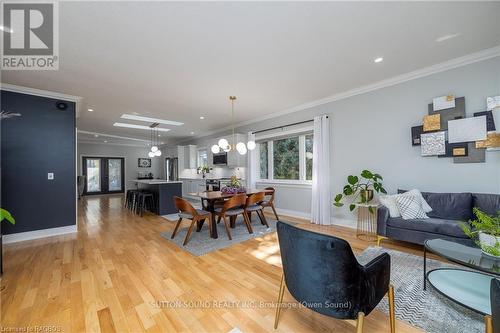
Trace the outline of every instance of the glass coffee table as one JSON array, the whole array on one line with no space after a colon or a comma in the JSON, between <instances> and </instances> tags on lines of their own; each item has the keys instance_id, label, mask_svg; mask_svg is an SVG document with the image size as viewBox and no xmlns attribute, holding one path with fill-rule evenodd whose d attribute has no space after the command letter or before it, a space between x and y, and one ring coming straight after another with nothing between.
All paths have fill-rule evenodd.
<instances>
[{"instance_id":1,"label":"glass coffee table","mask_svg":"<svg viewBox=\"0 0 500 333\"><path fill-rule=\"evenodd\" d=\"M434 239L425 241L424 250L424 279L423 287L425 291L427 282L429 282L435 290L449 299L465 307L485 316L486 333L491 326L490 285L492 279L500 276L500 259L494 258L489 256L483 255L481 249L474 245L474 243L468 240L460 241L450 241L442 239ZM475 271L453 268L438 268L427 272L427 251L431 252L437 255L455 263L475 270Z\"/></svg>"}]
</instances>

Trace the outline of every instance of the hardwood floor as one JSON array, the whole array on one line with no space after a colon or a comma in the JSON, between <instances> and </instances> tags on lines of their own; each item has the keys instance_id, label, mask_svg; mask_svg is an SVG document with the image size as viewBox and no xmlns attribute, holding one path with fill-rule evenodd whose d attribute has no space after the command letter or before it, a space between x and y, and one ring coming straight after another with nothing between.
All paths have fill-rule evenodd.
<instances>
[{"instance_id":1,"label":"hardwood floor","mask_svg":"<svg viewBox=\"0 0 500 333\"><path fill-rule=\"evenodd\" d=\"M279 250L275 233L256 238L200 257L193 256L161 237L159 233L172 230L175 223L150 214L141 218L124 209L122 196L86 197L79 202L78 233L4 246L4 274L1 280L1 325L3 331L44 325L47 332L228 332L237 326L242 332L273 332L274 312L273 303L277 298L281 274ZM283 309L277 332L355 332L355 322L334 319L303 309ZM303 227L337 235L348 240L355 251L360 251L372 244L356 239L354 231L346 228L318 226L305 223ZM389 332L389 316L375 310L365 320L365 332ZM421 255L421 248L386 242L384 246ZM397 321L397 332L421 332L403 322ZM293 302L292 297L286 291L284 301Z\"/></svg>"}]
</instances>

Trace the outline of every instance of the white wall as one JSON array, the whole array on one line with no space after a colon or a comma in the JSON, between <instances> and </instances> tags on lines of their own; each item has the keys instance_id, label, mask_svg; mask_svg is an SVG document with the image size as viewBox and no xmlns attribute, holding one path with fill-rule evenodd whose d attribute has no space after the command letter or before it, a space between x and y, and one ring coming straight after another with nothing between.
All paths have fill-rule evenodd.
<instances>
[{"instance_id":1,"label":"white wall","mask_svg":"<svg viewBox=\"0 0 500 333\"><path fill-rule=\"evenodd\" d=\"M424 191L447 192L467 192L500 193L500 151L486 152L486 163L464 164L454 164L452 158L420 157L420 147L412 147L411 142L410 127L421 124L423 116L427 114L427 105L432 102L432 98L451 93L458 97L465 96L467 116L471 116L475 112L485 110L487 96L500 95L500 57L491 59L381 89L283 116L240 127L236 131L245 133L251 130L259 130L309 119L316 115L329 114L332 123L331 162L331 182L332 196L341 191L349 174L357 174L364 168L375 171L384 177L384 185L391 194L399 188L418 188ZM297 188L277 187L277 204L280 209L299 211L303 214L309 214L311 192L310 188ZM335 223L354 225L355 217L344 209L332 208Z\"/></svg>"},{"instance_id":2,"label":"white wall","mask_svg":"<svg viewBox=\"0 0 500 333\"><path fill-rule=\"evenodd\" d=\"M152 158L152 168L138 168L138 158L147 158L148 148L104 144L98 144L78 143L77 147L78 165L78 174L82 175L82 156L93 156L116 157L125 157L125 183L126 189L135 187L129 180L137 178L138 172L152 172L155 178L164 178L164 156Z\"/></svg>"}]
</instances>

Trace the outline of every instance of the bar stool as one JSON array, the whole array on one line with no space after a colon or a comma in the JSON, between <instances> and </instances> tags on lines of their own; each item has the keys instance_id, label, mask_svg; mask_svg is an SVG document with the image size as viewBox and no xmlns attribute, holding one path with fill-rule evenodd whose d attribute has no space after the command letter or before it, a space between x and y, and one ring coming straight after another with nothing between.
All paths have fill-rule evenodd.
<instances>
[{"instance_id":1,"label":"bar stool","mask_svg":"<svg viewBox=\"0 0 500 333\"><path fill-rule=\"evenodd\" d=\"M134 199L135 193L136 195L137 190L133 189L128 189L126 195L125 207L129 208L130 209L132 207Z\"/></svg>"},{"instance_id":2,"label":"bar stool","mask_svg":"<svg viewBox=\"0 0 500 333\"><path fill-rule=\"evenodd\" d=\"M150 192L142 191L144 192L139 192L137 196L136 210L136 214L138 214L142 217L143 216L143 212L147 209L152 212L155 208L154 198L154 194Z\"/></svg>"}]
</instances>

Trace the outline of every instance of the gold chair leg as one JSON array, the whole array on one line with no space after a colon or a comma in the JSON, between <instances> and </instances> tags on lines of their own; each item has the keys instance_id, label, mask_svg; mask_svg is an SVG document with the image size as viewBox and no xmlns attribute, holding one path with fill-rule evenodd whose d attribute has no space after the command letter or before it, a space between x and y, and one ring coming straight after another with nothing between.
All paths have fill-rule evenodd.
<instances>
[{"instance_id":1,"label":"gold chair leg","mask_svg":"<svg viewBox=\"0 0 500 333\"><path fill-rule=\"evenodd\" d=\"M363 332L364 318L365 316L363 312L359 312L358 315L357 323L356 327L356 331L357 333L361 333Z\"/></svg>"},{"instance_id":2,"label":"gold chair leg","mask_svg":"<svg viewBox=\"0 0 500 333\"><path fill-rule=\"evenodd\" d=\"M486 315L484 318L485 324L485 332L488 333L493 333L493 328L492 317L490 315Z\"/></svg>"},{"instance_id":3,"label":"gold chair leg","mask_svg":"<svg viewBox=\"0 0 500 333\"><path fill-rule=\"evenodd\" d=\"M276 310L275 317L274 329L277 329L278 325L278 323L281 311L281 306L283 299L285 287L284 280L284 274L282 274L281 280L279 293L278 297L277 306Z\"/></svg>"},{"instance_id":4,"label":"gold chair leg","mask_svg":"<svg viewBox=\"0 0 500 333\"><path fill-rule=\"evenodd\" d=\"M387 239L387 237L377 235L377 246L380 246L380 242L385 239Z\"/></svg>"},{"instance_id":5,"label":"gold chair leg","mask_svg":"<svg viewBox=\"0 0 500 333\"><path fill-rule=\"evenodd\" d=\"M389 285L388 297L389 301L389 305L390 323L391 333L395 333L395 310L394 293L394 289L393 285Z\"/></svg>"}]
</instances>

